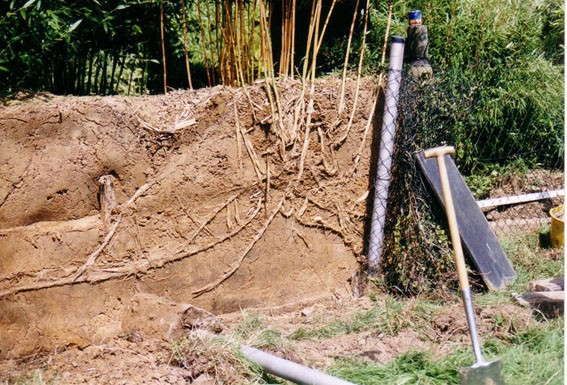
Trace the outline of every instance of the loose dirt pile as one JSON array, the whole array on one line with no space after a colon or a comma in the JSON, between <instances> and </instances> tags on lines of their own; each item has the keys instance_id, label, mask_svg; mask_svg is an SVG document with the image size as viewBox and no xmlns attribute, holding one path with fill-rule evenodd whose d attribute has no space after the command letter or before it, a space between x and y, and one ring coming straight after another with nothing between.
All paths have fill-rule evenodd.
<instances>
[{"instance_id":1,"label":"loose dirt pile","mask_svg":"<svg viewBox=\"0 0 567 385\"><path fill-rule=\"evenodd\" d=\"M167 324L167 313L176 316L189 310L189 303L219 315L244 308L277 305L355 290L363 242L369 175L372 116L376 86L372 79L363 79L358 92L356 82L346 82L345 110L338 112L341 81L330 78L316 82L313 91L290 79L273 84L264 81L243 90L223 87L145 97L57 97L48 95L12 102L0 111L0 325L0 358L11 358L73 346L84 347L139 328L166 337L175 334L176 326ZM144 309L166 309L162 313L145 317Z\"/></svg>"}]
</instances>

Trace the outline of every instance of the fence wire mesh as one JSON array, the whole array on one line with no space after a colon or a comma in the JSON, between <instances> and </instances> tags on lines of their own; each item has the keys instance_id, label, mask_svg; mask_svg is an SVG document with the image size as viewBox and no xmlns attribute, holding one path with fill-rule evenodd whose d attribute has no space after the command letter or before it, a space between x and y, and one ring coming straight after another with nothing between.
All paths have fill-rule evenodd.
<instances>
[{"instance_id":1,"label":"fence wire mesh","mask_svg":"<svg viewBox=\"0 0 567 385\"><path fill-rule=\"evenodd\" d=\"M403 52L404 42L401 38L398 42L398 47L392 45L392 52L395 52L397 47L398 58L394 64L391 57L390 68L388 72L387 82L384 105L384 110L382 116L382 128L380 134L380 140L376 170L375 174L373 208L372 210L371 229L368 254L369 270L372 272L379 270L383 248L386 215L388 210L387 206L391 176L392 158L395 142L399 100L399 90L402 84Z\"/></svg>"},{"instance_id":2,"label":"fence wire mesh","mask_svg":"<svg viewBox=\"0 0 567 385\"><path fill-rule=\"evenodd\" d=\"M399 98L396 142L393 157L381 266L387 285L407 294L454 288L458 285L455 278L445 215L434 200L433 195L417 167L414 157L415 152L442 145L453 145L456 149L455 162L477 201L484 201L486 207L481 208L499 239L521 236L532 231L543 231L550 223L549 210L563 202L564 175L562 93L552 95L560 100L561 107L537 104L532 95L517 95L506 98L494 94L484 80L476 83L457 77L454 71L435 69L435 76L427 79L411 77L424 71L412 67L403 77ZM553 108L544 122L540 109ZM543 92L556 92L557 88L548 88ZM495 100L506 105L497 107ZM556 83L558 79L547 79Z\"/></svg>"}]
</instances>

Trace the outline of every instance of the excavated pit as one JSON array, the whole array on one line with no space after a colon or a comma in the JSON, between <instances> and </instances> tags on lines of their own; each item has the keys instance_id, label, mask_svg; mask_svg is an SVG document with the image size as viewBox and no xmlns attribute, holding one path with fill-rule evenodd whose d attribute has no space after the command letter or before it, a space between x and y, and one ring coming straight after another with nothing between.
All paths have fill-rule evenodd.
<instances>
[{"instance_id":1,"label":"excavated pit","mask_svg":"<svg viewBox=\"0 0 567 385\"><path fill-rule=\"evenodd\" d=\"M313 95L297 81L288 79L273 84L261 83L242 89L220 87L191 91L177 91L161 96L127 97L64 97L45 95L9 102L0 112L0 358L14 358L71 346L83 347L135 329L146 330L144 323L162 323L153 316L132 318L133 298L161 298L168 303L189 304L220 314L247 308L283 305L354 290L363 244L373 126L370 121L377 84L371 79L363 79L356 97L356 81L346 82L344 111L338 114L341 81L329 78L317 81Z\"/></svg>"}]
</instances>

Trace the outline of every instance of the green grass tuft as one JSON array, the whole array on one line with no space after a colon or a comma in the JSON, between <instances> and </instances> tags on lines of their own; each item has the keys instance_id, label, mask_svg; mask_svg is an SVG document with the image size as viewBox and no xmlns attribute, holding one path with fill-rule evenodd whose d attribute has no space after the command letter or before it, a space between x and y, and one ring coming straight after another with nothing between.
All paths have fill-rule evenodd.
<instances>
[{"instance_id":1,"label":"green grass tuft","mask_svg":"<svg viewBox=\"0 0 567 385\"><path fill-rule=\"evenodd\" d=\"M503 372L506 384L523 385L543 384L550 385L556 385L563 384L564 379L563 370L563 350L564 346L563 317L546 323L533 325L520 332L512 338L511 342L506 342L495 338L487 340L484 344L484 350L488 361L499 359L503 362ZM427 385L458 384L459 380L458 368L471 366L473 362L473 354L471 349L461 349L441 358L433 358L433 354L425 352L409 352L384 365L380 365L358 358L341 360L328 372L334 375L361 385L371 385L388 384L392 385L411 384Z\"/></svg>"}]
</instances>

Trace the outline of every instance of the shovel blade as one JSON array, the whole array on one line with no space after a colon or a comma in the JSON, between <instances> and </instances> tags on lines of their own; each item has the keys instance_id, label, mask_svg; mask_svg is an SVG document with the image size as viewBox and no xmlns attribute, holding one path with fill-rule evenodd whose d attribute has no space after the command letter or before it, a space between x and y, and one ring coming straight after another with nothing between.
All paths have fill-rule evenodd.
<instances>
[{"instance_id":1,"label":"shovel blade","mask_svg":"<svg viewBox=\"0 0 567 385\"><path fill-rule=\"evenodd\" d=\"M473 366L460 369L460 385L505 385L502 373L502 362L498 360L496 361L473 365Z\"/></svg>"}]
</instances>

